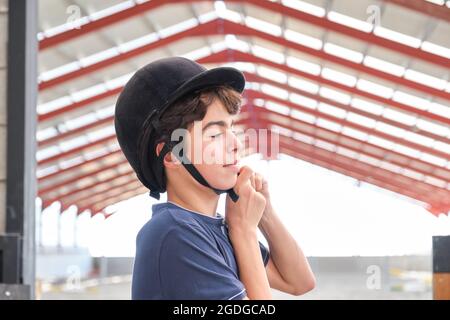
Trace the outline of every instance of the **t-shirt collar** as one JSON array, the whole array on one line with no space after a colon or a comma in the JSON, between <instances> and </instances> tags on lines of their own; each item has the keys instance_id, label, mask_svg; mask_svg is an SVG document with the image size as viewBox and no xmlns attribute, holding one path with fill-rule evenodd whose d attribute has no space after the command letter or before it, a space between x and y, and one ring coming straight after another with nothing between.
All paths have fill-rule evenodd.
<instances>
[{"instance_id":1,"label":"t-shirt collar","mask_svg":"<svg viewBox=\"0 0 450 320\"><path fill-rule=\"evenodd\" d=\"M180 209L190 214L192 214L196 217L208 223L210 223L218 225L222 225L224 222L224 218L220 213L216 212L216 217L209 216L205 214L185 208L178 204L171 201L168 201L164 203L153 204L155 210L158 206L165 206L175 208L180 210Z\"/></svg>"}]
</instances>

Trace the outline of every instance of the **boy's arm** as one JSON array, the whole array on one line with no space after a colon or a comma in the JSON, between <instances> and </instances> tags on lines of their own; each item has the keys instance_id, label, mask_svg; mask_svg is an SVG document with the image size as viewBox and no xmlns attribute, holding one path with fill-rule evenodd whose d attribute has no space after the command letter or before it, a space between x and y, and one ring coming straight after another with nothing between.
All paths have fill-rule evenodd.
<instances>
[{"instance_id":1,"label":"boy's arm","mask_svg":"<svg viewBox=\"0 0 450 320\"><path fill-rule=\"evenodd\" d=\"M266 268L269 281L271 287L291 294L298 295L305 293L311 290L315 287L315 279L308 262L301 249L281 221L272 206L269 191L268 183L261 174L255 172L253 183L257 191L264 195L266 201L266 205L258 226L268 242L270 253L270 258Z\"/></svg>"},{"instance_id":2,"label":"boy's arm","mask_svg":"<svg viewBox=\"0 0 450 320\"><path fill-rule=\"evenodd\" d=\"M272 299L271 292L257 236L258 225L265 209L266 205L266 201L263 195L255 190L255 186L252 180L253 172L249 167L244 166L240 170L234 189L239 196L238 202L234 203L227 195L226 204L226 218L229 228L229 235L233 248L239 270L239 277L245 288L249 299Z\"/></svg>"},{"instance_id":3,"label":"boy's arm","mask_svg":"<svg viewBox=\"0 0 450 320\"><path fill-rule=\"evenodd\" d=\"M272 299L272 297L269 283L262 259L261 252L258 242L256 228L247 230L238 228L234 228L230 233L230 239L234 249L239 271L239 277L246 289L248 299L261 299L265 300Z\"/></svg>"},{"instance_id":4,"label":"boy's arm","mask_svg":"<svg viewBox=\"0 0 450 320\"><path fill-rule=\"evenodd\" d=\"M294 295L300 295L312 290L315 286L315 279L308 262L302 250L283 224L271 205L269 201L259 224L259 228L267 240L269 245L270 254L270 258L266 268L267 272L267 276L271 287Z\"/></svg>"}]
</instances>

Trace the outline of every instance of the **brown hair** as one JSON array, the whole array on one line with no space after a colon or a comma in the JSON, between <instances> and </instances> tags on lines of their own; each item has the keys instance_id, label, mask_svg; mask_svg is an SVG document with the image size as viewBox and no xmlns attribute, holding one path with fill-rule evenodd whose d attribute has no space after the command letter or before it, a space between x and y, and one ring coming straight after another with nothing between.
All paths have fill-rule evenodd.
<instances>
[{"instance_id":1,"label":"brown hair","mask_svg":"<svg viewBox=\"0 0 450 320\"><path fill-rule=\"evenodd\" d=\"M223 104L228 112L233 115L240 113L241 103L241 94L228 86L219 86L197 91L177 101L162 114L158 125L158 129L154 138L153 148L155 148L158 143L169 141L173 131L179 128L188 129L191 124L195 121L202 120L206 113L208 107L217 99Z\"/></svg>"}]
</instances>

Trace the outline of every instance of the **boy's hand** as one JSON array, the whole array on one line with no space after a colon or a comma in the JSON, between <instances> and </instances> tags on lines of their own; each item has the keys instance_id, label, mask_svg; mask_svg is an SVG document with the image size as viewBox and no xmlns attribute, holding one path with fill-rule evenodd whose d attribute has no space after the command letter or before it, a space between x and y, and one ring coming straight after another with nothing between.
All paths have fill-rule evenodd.
<instances>
[{"instance_id":1,"label":"boy's hand","mask_svg":"<svg viewBox=\"0 0 450 320\"><path fill-rule=\"evenodd\" d=\"M260 223L267 218L273 213L272 211L272 207L270 199L269 189L267 180L260 174L255 172L254 175L254 179L253 177L254 182L255 190L261 193L264 197L266 201L266 203L262 218L260 222Z\"/></svg>"},{"instance_id":2,"label":"boy's hand","mask_svg":"<svg viewBox=\"0 0 450 320\"><path fill-rule=\"evenodd\" d=\"M260 192L265 197L266 201L266 206L269 204L270 200L270 196L269 192L268 183L266 179L260 174L255 172L253 176L253 182L256 191Z\"/></svg>"},{"instance_id":3,"label":"boy's hand","mask_svg":"<svg viewBox=\"0 0 450 320\"><path fill-rule=\"evenodd\" d=\"M226 220L230 230L230 236L242 232L255 232L264 211L266 204L266 199L264 194L262 193L264 189L264 184L261 178L257 178L255 174L247 165L241 168L234 190L239 195L239 199L235 204L227 195L226 204Z\"/></svg>"}]
</instances>

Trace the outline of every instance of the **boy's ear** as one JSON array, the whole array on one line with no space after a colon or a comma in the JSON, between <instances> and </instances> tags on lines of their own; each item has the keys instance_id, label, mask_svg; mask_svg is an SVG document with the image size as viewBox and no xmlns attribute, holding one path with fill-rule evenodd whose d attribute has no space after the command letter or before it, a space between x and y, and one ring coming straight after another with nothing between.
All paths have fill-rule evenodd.
<instances>
[{"instance_id":1,"label":"boy's ear","mask_svg":"<svg viewBox=\"0 0 450 320\"><path fill-rule=\"evenodd\" d=\"M167 152L167 153L164 157L163 162L164 166L170 168L174 168L181 163L179 161L171 152ZM156 153L158 157L160 153L165 143L166 142L161 142L157 144L156 149Z\"/></svg>"}]
</instances>

